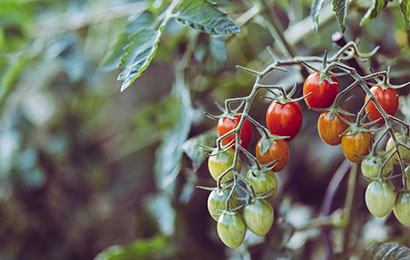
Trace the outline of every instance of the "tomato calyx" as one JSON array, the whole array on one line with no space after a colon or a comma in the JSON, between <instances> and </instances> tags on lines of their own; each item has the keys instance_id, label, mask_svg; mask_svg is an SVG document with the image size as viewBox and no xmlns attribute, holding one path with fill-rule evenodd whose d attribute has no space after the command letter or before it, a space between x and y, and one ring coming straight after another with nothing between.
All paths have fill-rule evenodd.
<instances>
[{"instance_id":1,"label":"tomato calyx","mask_svg":"<svg viewBox=\"0 0 410 260\"><path fill-rule=\"evenodd\" d=\"M298 102L302 100L306 97L312 94L313 93L310 93L301 97L297 98L292 98L292 97L296 91L297 87L297 83L295 83L291 90L287 94L285 89L281 86L276 86L269 90L269 92L273 94L275 96L273 98L269 96L264 96L261 98L265 98L273 100L277 103L281 105L285 105L287 103L294 103ZM279 94L273 91L273 90L277 90L280 92Z\"/></svg>"},{"instance_id":2,"label":"tomato calyx","mask_svg":"<svg viewBox=\"0 0 410 260\"><path fill-rule=\"evenodd\" d=\"M391 66L388 66L387 69L386 74L387 75L383 76L383 80L381 80L376 77L375 79L376 83L367 82L367 84L371 85L372 86L378 86L384 90L391 88L392 89L399 89L407 86L410 85L410 82L405 83L400 85L394 85L390 83L390 76Z\"/></svg>"},{"instance_id":3,"label":"tomato calyx","mask_svg":"<svg viewBox=\"0 0 410 260\"><path fill-rule=\"evenodd\" d=\"M365 169L363 165L362 166L362 172L365 178L370 181L380 180L383 181L387 179L391 176L393 168L393 164L392 158L389 158L388 154L389 156L390 151L383 151L383 152L375 150L376 146L377 145L373 145L372 149L371 149L369 154L363 158L362 164L365 163L367 166L377 170L377 177L373 178L371 177L365 176L365 172L363 172ZM388 171L387 173L384 171ZM371 169L367 169L370 170L371 172Z\"/></svg>"}]
</instances>

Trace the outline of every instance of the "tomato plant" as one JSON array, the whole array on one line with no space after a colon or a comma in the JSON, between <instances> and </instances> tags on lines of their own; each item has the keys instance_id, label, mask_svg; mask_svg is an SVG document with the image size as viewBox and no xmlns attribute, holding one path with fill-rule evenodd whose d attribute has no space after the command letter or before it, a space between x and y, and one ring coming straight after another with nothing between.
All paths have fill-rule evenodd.
<instances>
[{"instance_id":1,"label":"tomato plant","mask_svg":"<svg viewBox=\"0 0 410 260\"><path fill-rule=\"evenodd\" d=\"M233 165L234 157L234 151L231 149L229 149L223 152L213 152L210 156L208 160L208 168L211 175L214 179L215 180L217 180L220 175L222 174ZM222 182L226 182L232 179L233 177L233 171L229 171L222 179ZM235 168L238 173L241 169L240 159L238 157L238 161Z\"/></svg>"},{"instance_id":2,"label":"tomato plant","mask_svg":"<svg viewBox=\"0 0 410 260\"><path fill-rule=\"evenodd\" d=\"M355 133L348 133L342 137L341 146L342 144L342 149L343 153L348 160L354 163L358 163L362 161L362 158L368 154L372 139L371 133L362 131L359 131Z\"/></svg>"},{"instance_id":3,"label":"tomato plant","mask_svg":"<svg viewBox=\"0 0 410 260\"><path fill-rule=\"evenodd\" d=\"M371 181L368 186L365 193L365 199L366 205L370 212L375 216L380 218L386 216L392 209L395 204L396 200L396 194L394 191L394 185L390 181L384 182L386 181Z\"/></svg>"},{"instance_id":4,"label":"tomato plant","mask_svg":"<svg viewBox=\"0 0 410 260\"><path fill-rule=\"evenodd\" d=\"M327 144L333 146L340 144L342 138L341 134L349 127L340 117L343 117L346 121L351 121L349 116L341 113L334 114L332 119L332 113L328 111L323 111L320 115L317 126L319 134L322 140Z\"/></svg>"},{"instance_id":5,"label":"tomato plant","mask_svg":"<svg viewBox=\"0 0 410 260\"><path fill-rule=\"evenodd\" d=\"M232 119L228 117L218 119L217 130L218 137L219 137L227 133L237 127L239 122L241 118L241 116L236 116ZM246 118L245 121L240 131L240 145L245 148L247 148L251 142L252 138L252 134L253 132L252 127L250 123ZM223 145L227 145L232 142L235 138L236 134L233 133L231 134L221 140ZM232 147L235 148L235 146Z\"/></svg>"},{"instance_id":6,"label":"tomato plant","mask_svg":"<svg viewBox=\"0 0 410 260\"><path fill-rule=\"evenodd\" d=\"M281 136L290 136L285 140L289 141L296 137L300 130L302 126L303 118L301 109L299 105L295 102L290 102L285 104L281 104L274 100L269 106L266 113L266 121L269 131L273 134Z\"/></svg>"},{"instance_id":7,"label":"tomato plant","mask_svg":"<svg viewBox=\"0 0 410 260\"><path fill-rule=\"evenodd\" d=\"M408 192L400 192L397 197L396 202L393 208L394 214L396 217L400 222L401 223L406 226L410 226L410 193Z\"/></svg>"},{"instance_id":8,"label":"tomato plant","mask_svg":"<svg viewBox=\"0 0 410 260\"><path fill-rule=\"evenodd\" d=\"M313 108L321 109L322 108L326 108L332 105L334 101L339 90L339 82L337 77L331 77L331 79L334 83L333 84L329 83L326 79L320 84L320 74L316 72L312 72L306 79L304 83L303 91L303 95L307 95L311 93L309 96L305 97L305 101L308 107Z\"/></svg>"},{"instance_id":9,"label":"tomato plant","mask_svg":"<svg viewBox=\"0 0 410 260\"><path fill-rule=\"evenodd\" d=\"M262 154L262 152L261 147L263 138L260 138L256 145L256 156L259 162L263 164L267 164L271 166L275 165L273 169L275 171L280 171L284 169L288 162L289 158L289 150L288 146L285 141L281 139L277 139L272 141L271 144L266 153Z\"/></svg>"},{"instance_id":10,"label":"tomato plant","mask_svg":"<svg viewBox=\"0 0 410 260\"><path fill-rule=\"evenodd\" d=\"M268 233L272 226L274 219L274 213L271 204L265 200L258 199L245 206L243 213L244 219L247 227L255 234L259 236L264 236Z\"/></svg>"},{"instance_id":11,"label":"tomato plant","mask_svg":"<svg viewBox=\"0 0 410 260\"><path fill-rule=\"evenodd\" d=\"M225 212L220 215L218 220L217 227L217 231L218 235L223 243L227 246L231 248L235 248L239 247L242 243L245 237L246 227L243 219L238 213L234 212Z\"/></svg>"},{"instance_id":12,"label":"tomato plant","mask_svg":"<svg viewBox=\"0 0 410 260\"><path fill-rule=\"evenodd\" d=\"M398 109L399 105L399 100L398 95L396 90L392 88L387 88L383 89L382 87L378 86L373 86L370 90L374 96L377 101L386 113L393 116L395 115ZM372 101L366 106L366 111L368 115L369 120L374 121L380 118L382 119L378 123L384 123L382 116ZM369 98L368 94L365 96L365 103Z\"/></svg>"},{"instance_id":13,"label":"tomato plant","mask_svg":"<svg viewBox=\"0 0 410 260\"><path fill-rule=\"evenodd\" d=\"M272 198L275 194L277 190L277 178L274 172L269 170L257 170L249 169L246 175L246 179L252 186L256 196L264 195L268 195L267 199L268 198Z\"/></svg>"}]
</instances>

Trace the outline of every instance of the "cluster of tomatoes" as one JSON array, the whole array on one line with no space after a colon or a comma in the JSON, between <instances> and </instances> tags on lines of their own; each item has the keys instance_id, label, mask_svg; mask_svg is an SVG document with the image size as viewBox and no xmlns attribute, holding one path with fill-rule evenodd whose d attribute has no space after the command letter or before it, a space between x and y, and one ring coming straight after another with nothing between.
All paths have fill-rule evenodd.
<instances>
[{"instance_id":1,"label":"cluster of tomatoes","mask_svg":"<svg viewBox=\"0 0 410 260\"><path fill-rule=\"evenodd\" d=\"M365 111L370 123L364 123L359 117L354 124L349 113L335 105L335 100L339 92L338 77L312 72L305 81L303 89L304 96L299 99L288 98L284 90L281 96L277 96L268 107L266 114L266 123L270 133L264 133L263 129L258 129L262 136L256 144L255 152L257 161L256 165L251 166L244 177L240 175L242 163L238 152L235 159L235 148L246 153L252 138L252 126L246 117L240 129L239 141L240 149L235 146L236 133L242 114L234 114L220 118L218 122L217 131L219 137L224 136L221 142L223 148L214 150L210 155L208 166L210 174L217 182L220 178L217 188L213 189L208 198L208 209L210 214L217 222L217 232L223 243L229 247L235 248L241 245L245 235L247 226L256 235L263 236L270 230L274 219L274 214L271 204L266 200L273 197L277 189L277 179L275 173L282 170L287 165L289 158L289 151L287 142L295 138L301 129L303 120L302 111L297 101L303 98L310 109L321 111L318 121L318 131L321 138L325 143L334 146L341 144L343 153L347 159L354 163L361 163L363 175L371 181L366 192L366 204L372 214L378 217L384 216L393 209L398 220L405 225L410 225L410 194L406 188L396 196L393 184L384 178L391 174L394 164L398 163L397 153L386 164L385 160L395 151L393 139L388 141L385 152L377 154L372 150L373 140L372 130L368 127L374 124L384 124L383 118L372 101L367 104L367 95ZM370 90L385 112L390 115L394 115L398 108L398 97L395 89L377 86L373 86ZM410 162L410 151L403 147L399 147L400 153L404 162ZM396 138L405 145L409 146L410 141L408 136L397 133ZM238 185L239 180L246 185ZM410 165L406 171L410 174ZM379 174L382 167L384 174ZM234 177L234 170L237 174L237 178Z\"/></svg>"}]
</instances>

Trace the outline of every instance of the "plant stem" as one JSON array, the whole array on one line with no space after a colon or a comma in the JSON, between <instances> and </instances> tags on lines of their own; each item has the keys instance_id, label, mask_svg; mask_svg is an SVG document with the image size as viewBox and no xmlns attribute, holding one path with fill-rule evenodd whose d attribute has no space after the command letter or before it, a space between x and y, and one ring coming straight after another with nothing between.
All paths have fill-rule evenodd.
<instances>
[{"instance_id":1,"label":"plant stem","mask_svg":"<svg viewBox=\"0 0 410 260\"><path fill-rule=\"evenodd\" d=\"M357 171L358 165L354 163L351 167L349 175L348 184L347 194L345 203L344 207L346 211L346 216L348 223L344 231L343 248L343 252L347 252L349 250L349 246L350 236L353 224L352 218L353 220L355 212L354 209L355 199L354 201L355 194L357 190L357 185L358 176Z\"/></svg>"}]
</instances>

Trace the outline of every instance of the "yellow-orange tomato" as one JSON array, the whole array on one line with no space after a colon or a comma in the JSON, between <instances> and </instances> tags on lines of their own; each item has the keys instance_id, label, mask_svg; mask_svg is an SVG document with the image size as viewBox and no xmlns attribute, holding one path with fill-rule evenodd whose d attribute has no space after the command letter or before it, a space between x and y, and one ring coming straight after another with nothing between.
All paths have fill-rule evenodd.
<instances>
[{"instance_id":1,"label":"yellow-orange tomato","mask_svg":"<svg viewBox=\"0 0 410 260\"><path fill-rule=\"evenodd\" d=\"M268 166L272 166L274 164L277 164L276 165L273 169L273 171L280 171L285 168L288 162L289 158L289 151L288 147L286 143L283 139L274 140L271 144L271 145L267 151L267 152L262 155L261 152L261 144L262 138L257 142L256 147L256 155L259 162L263 164L267 164L271 162L274 162Z\"/></svg>"},{"instance_id":2,"label":"yellow-orange tomato","mask_svg":"<svg viewBox=\"0 0 410 260\"><path fill-rule=\"evenodd\" d=\"M368 132L364 132L360 131L352 135L346 135L342 137L342 142L341 140L343 154L348 160L354 163L360 163L362 160L361 156L362 157L366 156L369 152L370 146L372 139L372 134Z\"/></svg>"},{"instance_id":3,"label":"yellow-orange tomato","mask_svg":"<svg viewBox=\"0 0 410 260\"><path fill-rule=\"evenodd\" d=\"M342 137L340 136L349 126L339 117L342 117L348 121L351 121L349 116L344 114L338 113L334 115L333 119L331 119L331 114L328 110L321 113L321 114L318 120L318 124L317 125L319 134L322 140L327 144L333 146L340 144Z\"/></svg>"}]
</instances>

